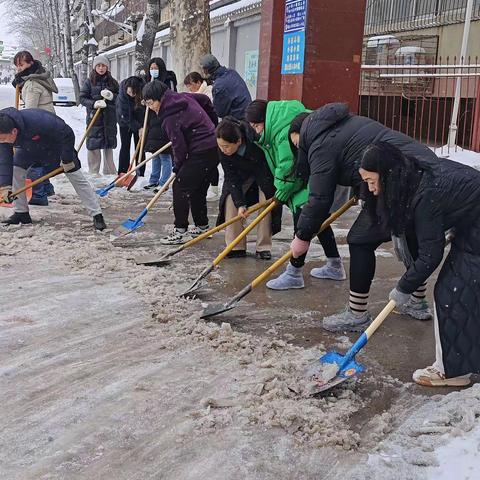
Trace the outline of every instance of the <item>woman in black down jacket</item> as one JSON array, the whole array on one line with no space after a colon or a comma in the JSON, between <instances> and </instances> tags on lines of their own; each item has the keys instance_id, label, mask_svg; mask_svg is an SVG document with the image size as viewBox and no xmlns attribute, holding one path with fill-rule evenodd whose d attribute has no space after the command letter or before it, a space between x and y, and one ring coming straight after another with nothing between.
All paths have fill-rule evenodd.
<instances>
[{"instance_id":1,"label":"woman in black down jacket","mask_svg":"<svg viewBox=\"0 0 480 480\"><path fill-rule=\"evenodd\" d=\"M446 244L445 232L453 228L453 238L450 251L438 276L434 291L435 307L436 362L431 366L414 372L413 379L418 384L429 386L464 386L470 384L470 374L480 372L480 172L465 165L444 159L432 164L406 156L395 147L386 143L379 142L373 144L365 151L361 163L360 173L373 197L378 200L372 213L391 230L392 234L402 239L409 231L415 233L418 249L416 257L389 296L398 306L408 302L410 295L432 274L442 261ZM406 246L402 249L409 254Z\"/></svg>"},{"instance_id":2,"label":"woman in black down jacket","mask_svg":"<svg viewBox=\"0 0 480 480\"><path fill-rule=\"evenodd\" d=\"M100 169L101 159L101 152L103 149L104 162L103 173L109 175L116 175L116 169L113 160L113 150L117 145L117 129L116 110L115 103L119 88L118 82L114 79L109 71L109 61L105 56L99 55L93 60L93 69L89 77L82 86L80 93L80 103L86 107L87 111L87 126L98 108L102 109L102 112L90 131L86 142L88 153L89 172L93 174L98 174Z\"/></svg>"},{"instance_id":3,"label":"woman in black down jacket","mask_svg":"<svg viewBox=\"0 0 480 480\"><path fill-rule=\"evenodd\" d=\"M132 135L136 148L139 141L139 131L142 127L142 119L138 119L138 116L136 112L140 110L144 112L142 105L142 89L145 84L144 80L136 76L132 76L121 82L118 96L116 102L117 121L119 125L120 132L121 146L119 157L118 174L127 173L130 161L130 152ZM144 176L145 166L138 171L140 176Z\"/></svg>"},{"instance_id":4,"label":"woman in black down jacket","mask_svg":"<svg viewBox=\"0 0 480 480\"><path fill-rule=\"evenodd\" d=\"M273 197L275 193L273 177L269 169L263 151L254 143L255 133L248 123L236 120L232 117L226 117L218 126L216 130L217 143L221 153L220 159L225 175L219 207L219 213L217 225L239 214L244 215L248 207L256 203ZM266 260L271 260L272 235L280 231L282 210L279 206L258 225L256 248L256 257ZM233 241L243 230L242 222L236 222L225 230L225 240L227 245ZM235 247L228 257L246 257L246 238Z\"/></svg>"}]
</instances>

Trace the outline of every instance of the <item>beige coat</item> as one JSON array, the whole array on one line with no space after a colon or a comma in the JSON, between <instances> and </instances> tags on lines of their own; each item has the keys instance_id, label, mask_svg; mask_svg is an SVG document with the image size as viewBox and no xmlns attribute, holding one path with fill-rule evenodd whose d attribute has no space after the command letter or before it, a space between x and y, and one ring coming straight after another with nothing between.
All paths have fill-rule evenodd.
<instances>
[{"instance_id":1,"label":"beige coat","mask_svg":"<svg viewBox=\"0 0 480 480\"><path fill-rule=\"evenodd\" d=\"M211 85L207 85L206 80L205 82L204 80L199 89L196 93L207 95L212 102L213 100L213 96L212 92L213 86Z\"/></svg>"},{"instance_id":2,"label":"beige coat","mask_svg":"<svg viewBox=\"0 0 480 480\"><path fill-rule=\"evenodd\" d=\"M55 113L53 102L53 93L57 93L58 90L49 72L45 72L43 73L38 73L32 74L24 78L25 82L22 87L21 92L21 97L24 104L24 108L37 108Z\"/></svg>"}]
</instances>

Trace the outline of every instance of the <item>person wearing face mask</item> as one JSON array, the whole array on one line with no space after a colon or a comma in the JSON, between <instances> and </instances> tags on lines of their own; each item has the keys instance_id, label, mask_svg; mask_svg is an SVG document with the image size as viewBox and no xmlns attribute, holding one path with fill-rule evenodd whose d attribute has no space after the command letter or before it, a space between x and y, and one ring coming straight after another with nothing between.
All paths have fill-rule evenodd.
<instances>
[{"instance_id":1,"label":"person wearing face mask","mask_svg":"<svg viewBox=\"0 0 480 480\"><path fill-rule=\"evenodd\" d=\"M20 51L14 56L13 63L18 71L11 85L20 90L24 108L38 108L55 114L55 109L53 103L53 93L58 93L58 90L54 82L50 73L46 71L40 61L34 59L30 52L26 51ZM53 185L47 180L32 188L32 197L29 202L29 205L48 206L48 197L55 194ZM33 181L43 176L48 173L44 166L31 166L26 177Z\"/></svg>"},{"instance_id":2,"label":"person wearing face mask","mask_svg":"<svg viewBox=\"0 0 480 480\"><path fill-rule=\"evenodd\" d=\"M391 241L391 232L383 222L376 220L369 210L381 208L366 190L358 171L362 156L366 148L375 141L382 141L398 148L405 155L414 157L425 164L438 162L436 155L427 147L399 132L394 131L371 119L349 113L348 104L333 103L324 106L302 119L290 133L290 139L298 148L295 177L308 183L309 193L308 200L302 208L291 248L294 258L298 258L308 253L310 242L331 211L337 185L352 187L356 196L368 200L368 208L363 208L347 235L350 254L350 293L347 307L343 311L323 318L323 327L330 331L361 331L371 323L372 317L368 309L369 294L376 268L375 251L383 243ZM419 320L430 320L432 316L426 300L426 283L421 283L409 296L408 300L396 306L397 312ZM416 259L416 238L408 236L404 239L394 239L399 258L405 263L408 255Z\"/></svg>"},{"instance_id":3,"label":"person wearing face mask","mask_svg":"<svg viewBox=\"0 0 480 480\"><path fill-rule=\"evenodd\" d=\"M255 143L255 133L247 122L237 120L232 117L226 117L219 124L216 130L217 143L221 153L220 159L225 175L219 206L219 215L217 219L217 225L238 215L245 215L247 208L258 202L263 202L267 198L272 198L275 193L273 177L268 167L263 151ZM256 257L266 261L271 259L272 236L280 231L281 223L282 207L280 206L259 223L257 231L256 248ZM225 241L228 246L243 230L243 223L239 221L227 227L225 231ZM246 257L247 238L245 238L228 254L228 258Z\"/></svg>"},{"instance_id":4,"label":"person wearing face mask","mask_svg":"<svg viewBox=\"0 0 480 480\"><path fill-rule=\"evenodd\" d=\"M152 170L148 184L144 187L146 190L153 189L155 190L164 185L171 173L172 169L172 150L168 149L156 157L152 161ZM149 62L147 66L146 81L150 82L154 80L158 80L165 84L169 89L175 92L177 91L177 79L175 73L167 69L164 60L159 57L154 57ZM153 153L168 142L167 137L161 126L159 119L155 115L150 115L148 121L148 125L145 144L145 151Z\"/></svg>"},{"instance_id":5,"label":"person wearing face mask","mask_svg":"<svg viewBox=\"0 0 480 480\"><path fill-rule=\"evenodd\" d=\"M145 84L144 80L136 76L132 76L121 82L118 95L116 101L116 107L117 121L119 125L121 143L121 147L119 157L118 174L125 173L128 171L131 156L130 153L132 135L136 146L140 140L139 135L139 131L142 127L141 121L138 117L143 115L145 110L142 105L142 89ZM139 169L139 176L143 176L145 171L145 166Z\"/></svg>"},{"instance_id":6,"label":"person wearing face mask","mask_svg":"<svg viewBox=\"0 0 480 480\"><path fill-rule=\"evenodd\" d=\"M115 103L119 90L118 82L113 78L109 70L109 60L101 54L93 59L93 69L89 77L82 86L80 93L80 103L87 108L87 126L98 108L103 110L91 129L86 141L88 156L89 174L99 174L103 150L103 174L110 175L115 175L117 170L113 161L113 151L117 145L117 130L116 107Z\"/></svg>"},{"instance_id":7,"label":"person wearing face mask","mask_svg":"<svg viewBox=\"0 0 480 480\"><path fill-rule=\"evenodd\" d=\"M290 144L289 133L292 121L298 116L305 116L309 112L302 103L296 100L290 101L272 101L256 100L248 106L246 113L246 119L257 133L257 142L264 152L270 169L273 175L276 189L275 197L281 202L286 204L291 211L293 216L294 230L296 230L303 206L308 200L309 192L303 179L295 177L295 157ZM338 250L333 230L329 227L317 236L327 256L327 264L311 272L317 278L339 281L345 280L346 274ZM273 290L301 289L305 286L302 272L306 257L306 253L290 260L285 272L278 277L266 283L267 287Z\"/></svg>"},{"instance_id":8,"label":"person wearing face mask","mask_svg":"<svg viewBox=\"0 0 480 480\"><path fill-rule=\"evenodd\" d=\"M432 365L414 372L413 379L417 384L433 387L466 386L471 383L470 374L480 372L480 284L477 280L480 276L480 172L468 166L445 159L438 159L434 162L424 162L421 157L406 154L389 143L377 141L366 148L362 157L359 172L372 195L367 202L375 200L370 210L374 221L378 219L398 238L413 234L417 243L417 254L388 297L401 307L410 301L411 294L423 284L442 262L446 245L445 231L454 230L450 251L439 273L434 291L435 305L434 325L435 347L435 361Z\"/></svg>"},{"instance_id":9,"label":"person wearing face mask","mask_svg":"<svg viewBox=\"0 0 480 480\"><path fill-rule=\"evenodd\" d=\"M207 96L201 94L179 93L173 92L164 84L158 81L154 81L147 84L143 89L143 95L145 103L152 111L152 117L158 117L172 146L174 157L173 172L177 175L173 184L173 206L175 219L173 232L160 242L169 245L181 244L207 231L209 223L207 212L206 196L212 171L217 167L219 161L215 131L213 106ZM191 211L195 227L189 230L189 215Z\"/></svg>"}]
</instances>

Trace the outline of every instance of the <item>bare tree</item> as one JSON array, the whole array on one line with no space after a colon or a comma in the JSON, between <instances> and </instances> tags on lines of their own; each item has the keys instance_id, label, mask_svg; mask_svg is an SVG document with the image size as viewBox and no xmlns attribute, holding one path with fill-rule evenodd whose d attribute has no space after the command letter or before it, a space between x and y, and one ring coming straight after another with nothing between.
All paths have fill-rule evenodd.
<instances>
[{"instance_id":1,"label":"bare tree","mask_svg":"<svg viewBox=\"0 0 480 480\"><path fill-rule=\"evenodd\" d=\"M152 52L160 18L161 2L161 0L147 0L147 4L145 14L137 33L135 48L135 73L140 74L144 69L148 61L151 57Z\"/></svg>"},{"instance_id":2,"label":"bare tree","mask_svg":"<svg viewBox=\"0 0 480 480\"><path fill-rule=\"evenodd\" d=\"M81 55L80 83L83 84L87 78L88 72L88 60L89 56L94 56L98 47L98 43L95 38L95 24L92 12L93 7L92 4L92 0L84 0L84 10L85 14L84 31L84 39L85 39Z\"/></svg>"},{"instance_id":3,"label":"bare tree","mask_svg":"<svg viewBox=\"0 0 480 480\"><path fill-rule=\"evenodd\" d=\"M64 37L64 43L67 63L66 68L68 75L72 79L74 86L77 100L79 97L79 85L78 78L75 72L74 67L72 47L71 27L70 22L70 0L62 0L62 18Z\"/></svg>"},{"instance_id":4,"label":"bare tree","mask_svg":"<svg viewBox=\"0 0 480 480\"><path fill-rule=\"evenodd\" d=\"M170 34L173 64L173 68L178 78L184 78L190 71L199 69L200 58L211 51L209 0L171 0L171 11Z\"/></svg>"}]
</instances>

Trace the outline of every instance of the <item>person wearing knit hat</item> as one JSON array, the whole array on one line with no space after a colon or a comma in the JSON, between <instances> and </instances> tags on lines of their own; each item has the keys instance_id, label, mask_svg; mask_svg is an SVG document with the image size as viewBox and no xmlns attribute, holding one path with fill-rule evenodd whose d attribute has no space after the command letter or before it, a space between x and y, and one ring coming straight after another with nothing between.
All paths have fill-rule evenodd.
<instances>
[{"instance_id":1,"label":"person wearing knit hat","mask_svg":"<svg viewBox=\"0 0 480 480\"><path fill-rule=\"evenodd\" d=\"M99 174L103 149L103 174L110 175L115 175L117 170L113 161L113 151L117 145L116 97L119 91L119 85L109 71L109 60L104 55L99 55L93 59L92 71L82 87L80 93L80 103L86 107L87 111L86 123L89 124L97 109L103 110L90 131L86 142L88 153L87 157L89 166L89 174Z\"/></svg>"}]
</instances>

